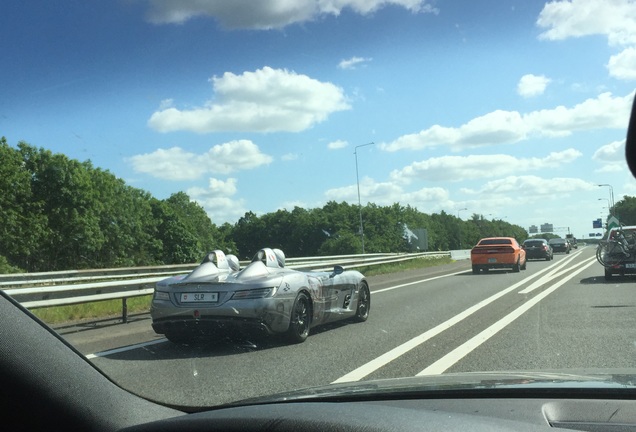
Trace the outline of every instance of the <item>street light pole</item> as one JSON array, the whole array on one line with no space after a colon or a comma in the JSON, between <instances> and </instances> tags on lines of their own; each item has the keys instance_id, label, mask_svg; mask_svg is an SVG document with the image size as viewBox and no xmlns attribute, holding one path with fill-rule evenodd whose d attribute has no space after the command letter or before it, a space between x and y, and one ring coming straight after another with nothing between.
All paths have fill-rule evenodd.
<instances>
[{"instance_id":1,"label":"street light pole","mask_svg":"<svg viewBox=\"0 0 636 432\"><path fill-rule=\"evenodd\" d=\"M615 212L614 206L615 204L614 200L613 187L609 184L600 184L597 186L602 187L609 187L610 196L610 200L611 204L609 211L609 214L612 215L613 211Z\"/></svg>"},{"instance_id":2,"label":"street light pole","mask_svg":"<svg viewBox=\"0 0 636 432\"><path fill-rule=\"evenodd\" d=\"M359 181L358 169L357 150L358 148L367 146L375 144L371 141L370 143L359 145L354 148L354 152L356 165L356 171L357 189L359 208L359 220L360 228L359 226L360 231L362 250L362 254L366 253L365 252L364 242L363 225L361 206L360 190Z\"/></svg>"}]
</instances>

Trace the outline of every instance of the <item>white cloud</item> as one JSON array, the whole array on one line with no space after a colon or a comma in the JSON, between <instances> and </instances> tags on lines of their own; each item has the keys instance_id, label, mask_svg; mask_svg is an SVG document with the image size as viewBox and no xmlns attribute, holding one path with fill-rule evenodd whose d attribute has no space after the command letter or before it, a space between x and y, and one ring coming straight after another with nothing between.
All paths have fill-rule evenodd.
<instances>
[{"instance_id":1,"label":"white cloud","mask_svg":"<svg viewBox=\"0 0 636 432\"><path fill-rule=\"evenodd\" d=\"M563 199L573 193L586 191L594 191L598 189L597 184L574 178L543 178L535 176L511 176L488 182L479 189L471 189L465 188L461 190L464 194L484 195L489 197L499 195L508 195L526 197L546 197Z\"/></svg>"},{"instance_id":2,"label":"white cloud","mask_svg":"<svg viewBox=\"0 0 636 432\"><path fill-rule=\"evenodd\" d=\"M296 153L288 153L283 155L282 154L281 159L284 161L293 161L298 159L299 157L300 156Z\"/></svg>"},{"instance_id":3,"label":"white cloud","mask_svg":"<svg viewBox=\"0 0 636 432\"><path fill-rule=\"evenodd\" d=\"M614 164L607 164L602 166L594 171L596 173L615 173L623 171L627 171L627 167L626 165Z\"/></svg>"},{"instance_id":4,"label":"white cloud","mask_svg":"<svg viewBox=\"0 0 636 432\"><path fill-rule=\"evenodd\" d=\"M570 108L559 106L555 108L531 112L523 115L515 111L506 111L498 110L476 118L457 128L435 125L418 133L405 135L389 143L380 143L379 147L385 151L412 150L442 146L448 146L455 150L483 146L515 143L528 139L531 135L540 136L566 136L575 131L612 128L623 129L629 120L633 97L633 93L623 97L613 96L609 93L605 93L587 100Z\"/></svg>"},{"instance_id":5,"label":"white cloud","mask_svg":"<svg viewBox=\"0 0 636 432\"><path fill-rule=\"evenodd\" d=\"M338 140L331 142L327 145L328 149L333 150L344 148L348 146L350 144L346 141L341 140Z\"/></svg>"},{"instance_id":6,"label":"white cloud","mask_svg":"<svg viewBox=\"0 0 636 432\"><path fill-rule=\"evenodd\" d=\"M595 152L593 156L593 160L604 162L609 162L614 163L618 162L625 163L625 140L621 140L612 142L601 147Z\"/></svg>"},{"instance_id":7,"label":"white cloud","mask_svg":"<svg viewBox=\"0 0 636 432\"><path fill-rule=\"evenodd\" d=\"M237 171L247 170L271 163L272 157L260 152L258 146L248 140L237 140L214 146L205 153L199 154L188 152L179 147L175 147L168 149L159 149L151 153L136 155L125 160L131 164L135 172L148 174L154 177L169 180L194 180L208 173L227 174Z\"/></svg>"},{"instance_id":8,"label":"white cloud","mask_svg":"<svg viewBox=\"0 0 636 432\"><path fill-rule=\"evenodd\" d=\"M582 153L574 149L569 149L559 152L554 152L543 158L517 158L513 156L501 154L491 155L447 156L428 159L420 162L416 162L400 170L396 170L391 173L391 177L394 181L408 183L415 179L429 181L453 182L503 176L515 173L540 170L546 168L558 168L565 164L570 163L580 157Z\"/></svg>"},{"instance_id":9,"label":"white cloud","mask_svg":"<svg viewBox=\"0 0 636 432\"><path fill-rule=\"evenodd\" d=\"M405 191L398 183L392 182L376 182L367 176L360 180L360 197L362 205L369 203L373 203L379 205L391 205L397 202L406 203L426 203L428 207L434 206L436 209L451 206L448 191L439 187L429 188L425 188L412 192ZM353 184L345 187L329 189L325 193L326 201L337 201L358 202L357 184Z\"/></svg>"},{"instance_id":10,"label":"white cloud","mask_svg":"<svg viewBox=\"0 0 636 432\"><path fill-rule=\"evenodd\" d=\"M226 222L231 222L235 221L245 214L247 210L244 201L245 200L233 198L237 191L237 180L234 178L229 178L225 181L220 180L213 178L209 178L208 188L190 188L186 192L191 198L203 207L214 224L220 225Z\"/></svg>"},{"instance_id":11,"label":"white cloud","mask_svg":"<svg viewBox=\"0 0 636 432\"><path fill-rule=\"evenodd\" d=\"M371 58L353 57L349 59L343 60L338 64L338 68L343 69L356 69L357 66L370 62L372 60Z\"/></svg>"},{"instance_id":12,"label":"white cloud","mask_svg":"<svg viewBox=\"0 0 636 432\"><path fill-rule=\"evenodd\" d=\"M610 76L624 80L636 80L636 48L631 47L624 49L621 53L611 56L607 66Z\"/></svg>"},{"instance_id":13,"label":"white cloud","mask_svg":"<svg viewBox=\"0 0 636 432\"><path fill-rule=\"evenodd\" d=\"M446 127L435 125L416 134L405 135L388 144L380 143L380 148L389 151L395 151L403 149L415 150L429 147L448 146L458 151L461 147L475 147L486 145L518 142L526 137L525 125L519 112L497 111L476 118L457 128Z\"/></svg>"},{"instance_id":14,"label":"white cloud","mask_svg":"<svg viewBox=\"0 0 636 432\"><path fill-rule=\"evenodd\" d=\"M188 110L182 110L172 107L155 112L148 121L150 127L161 132L168 132L184 130L200 133L227 131L256 132L270 132L281 131L296 132L304 130L325 120L332 113L350 108L342 89L328 82L322 82L291 71L265 67L254 72L244 72L241 76L227 72L221 77L211 78L215 95L214 101L208 102L205 106Z\"/></svg>"},{"instance_id":15,"label":"white cloud","mask_svg":"<svg viewBox=\"0 0 636 432\"><path fill-rule=\"evenodd\" d=\"M608 91L595 98L589 99L570 108L559 106L553 109L536 111L523 117L531 130L540 135L549 136L566 136L575 131L612 128L617 129L624 129L628 123L633 99L633 92L623 97L614 97Z\"/></svg>"},{"instance_id":16,"label":"white cloud","mask_svg":"<svg viewBox=\"0 0 636 432\"><path fill-rule=\"evenodd\" d=\"M636 43L636 3L631 0L577 0L565 1L554 1L546 3L537 20L537 26L546 29L539 38L550 40L563 40L573 37L580 37L592 35L606 35L611 45L627 45Z\"/></svg>"},{"instance_id":17,"label":"white cloud","mask_svg":"<svg viewBox=\"0 0 636 432\"><path fill-rule=\"evenodd\" d=\"M154 177L170 180L191 180L201 177L205 171L205 167L197 162L197 155L186 151L179 147L175 147L168 149L159 149L151 153L132 156L126 160L133 168L135 172L148 174Z\"/></svg>"},{"instance_id":18,"label":"white cloud","mask_svg":"<svg viewBox=\"0 0 636 432\"><path fill-rule=\"evenodd\" d=\"M629 172L625 157L625 140L621 140L612 142L601 147L596 151L592 157L593 160L600 163L600 167L595 170L596 173L614 173L624 171Z\"/></svg>"},{"instance_id":19,"label":"white cloud","mask_svg":"<svg viewBox=\"0 0 636 432\"><path fill-rule=\"evenodd\" d=\"M180 24L195 17L202 16L214 17L223 27L234 29L248 28L253 29L267 29L282 28L288 25L315 20L326 15L338 16L344 9L349 9L358 14L367 15L386 6L393 5L405 8L413 13L437 13L437 9L431 6L429 0L270 0L266 1L242 0L148 0L149 8L147 15L148 20L157 24L171 23Z\"/></svg>"},{"instance_id":20,"label":"white cloud","mask_svg":"<svg viewBox=\"0 0 636 432\"><path fill-rule=\"evenodd\" d=\"M517 86L517 91L519 95L526 98L536 96L543 94L547 86L551 80L548 78L542 75L539 76L531 74L527 74L522 76Z\"/></svg>"}]
</instances>

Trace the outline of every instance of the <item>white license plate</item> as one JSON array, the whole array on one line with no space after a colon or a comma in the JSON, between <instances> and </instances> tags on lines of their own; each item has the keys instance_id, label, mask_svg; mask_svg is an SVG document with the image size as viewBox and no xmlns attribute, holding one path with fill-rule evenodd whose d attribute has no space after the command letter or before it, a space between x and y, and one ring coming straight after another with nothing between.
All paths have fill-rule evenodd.
<instances>
[{"instance_id":1,"label":"white license plate","mask_svg":"<svg viewBox=\"0 0 636 432\"><path fill-rule=\"evenodd\" d=\"M488 261L488 263L496 263L497 261L497 259L495 258L489 258Z\"/></svg>"},{"instance_id":2,"label":"white license plate","mask_svg":"<svg viewBox=\"0 0 636 432\"><path fill-rule=\"evenodd\" d=\"M636 263L626 263L625 266L625 268L636 268Z\"/></svg>"},{"instance_id":3,"label":"white license plate","mask_svg":"<svg viewBox=\"0 0 636 432\"><path fill-rule=\"evenodd\" d=\"M180 299L181 303L202 302L218 302L218 293L182 293Z\"/></svg>"}]
</instances>

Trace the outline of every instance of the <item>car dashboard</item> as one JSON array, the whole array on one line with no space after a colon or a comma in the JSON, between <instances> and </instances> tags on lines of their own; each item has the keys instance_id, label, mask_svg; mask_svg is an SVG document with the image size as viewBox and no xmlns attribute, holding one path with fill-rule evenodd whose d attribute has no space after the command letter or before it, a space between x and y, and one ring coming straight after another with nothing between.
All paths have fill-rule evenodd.
<instances>
[{"instance_id":1,"label":"car dashboard","mask_svg":"<svg viewBox=\"0 0 636 432\"><path fill-rule=\"evenodd\" d=\"M537 388L526 389L522 386L504 391L491 388L484 388L467 391L437 391L384 394L346 394L336 396L254 403L238 406L227 406L196 412L166 406L147 400L119 387L93 366L90 362L45 325L5 294L0 292L0 378L5 430L79 430L140 432L229 430L260 431L324 430L337 431L405 431L409 430L536 431L558 428L586 431L636 431L636 403L633 390L623 389L601 389L586 387L553 390Z\"/></svg>"}]
</instances>

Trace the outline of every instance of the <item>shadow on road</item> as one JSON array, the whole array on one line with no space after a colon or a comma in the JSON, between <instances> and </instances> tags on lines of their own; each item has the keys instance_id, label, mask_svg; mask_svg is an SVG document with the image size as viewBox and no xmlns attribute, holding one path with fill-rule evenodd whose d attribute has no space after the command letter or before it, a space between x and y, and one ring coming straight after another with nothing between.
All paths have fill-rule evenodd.
<instances>
[{"instance_id":1,"label":"shadow on road","mask_svg":"<svg viewBox=\"0 0 636 432\"><path fill-rule=\"evenodd\" d=\"M636 275L617 276L613 276L609 281L605 280L603 275L596 276L582 279L581 278L580 283L585 285L590 284L608 285L625 284L632 284L636 282Z\"/></svg>"},{"instance_id":2,"label":"shadow on road","mask_svg":"<svg viewBox=\"0 0 636 432\"><path fill-rule=\"evenodd\" d=\"M164 360L220 357L227 356L232 356L279 348L292 347L297 345L287 341L282 335L267 336L243 334L235 334L230 336L201 335L186 343L173 343L167 340L161 343L155 343L146 345L142 344L137 347L107 354L100 356L112 360L137 361ZM309 338L303 343L298 345L302 346L312 343L312 338L322 333L335 330L347 326L355 326L359 323L339 321L312 328Z\"/></svg>"}]
</instances>

